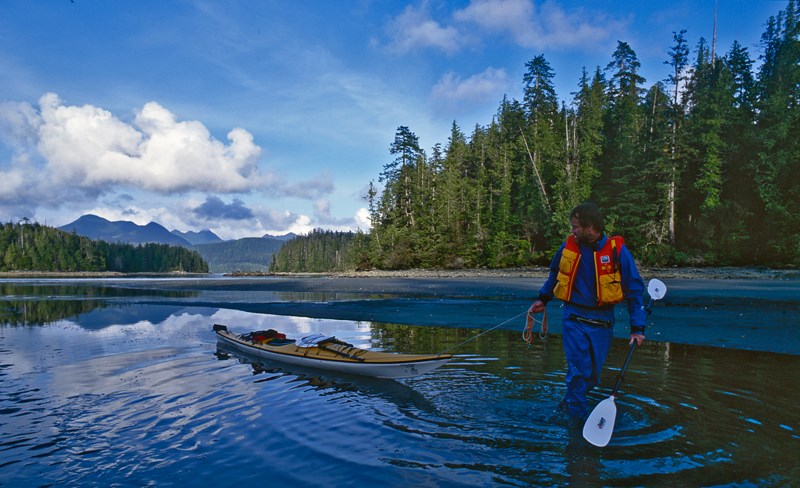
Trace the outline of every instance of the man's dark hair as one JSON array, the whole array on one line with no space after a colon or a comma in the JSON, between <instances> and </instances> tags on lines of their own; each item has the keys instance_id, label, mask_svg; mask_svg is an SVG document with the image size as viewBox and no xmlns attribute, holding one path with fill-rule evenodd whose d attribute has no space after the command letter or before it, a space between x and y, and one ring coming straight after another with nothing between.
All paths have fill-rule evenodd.
<instances>
[{"instance_id":1,"label":"man's dark hair","mask_svg":"<svg viewBox=\"0 0 800 488\"><path fill-rule=\"evenodd\" d=\"M604 233L604 222L603 217L598 207L593 202L584 202L573 209L570 214L570 219L576 218L582 227L592 227L600 233Z\"/></svg>"}]
</instances>

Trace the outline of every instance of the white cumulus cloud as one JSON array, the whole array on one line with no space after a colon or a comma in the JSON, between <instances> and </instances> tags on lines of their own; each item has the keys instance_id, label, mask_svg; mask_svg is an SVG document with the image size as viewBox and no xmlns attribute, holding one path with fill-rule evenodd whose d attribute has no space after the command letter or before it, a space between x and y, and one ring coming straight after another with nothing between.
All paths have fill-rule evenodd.
<instances>
[{"instance_id":1,"label":"white cumulus cloud","mask_svg":"<svg viewBox=\"0 0 800 488\"><path fill-rule=\"evenodd\" d=\"M121 121L105 110L87 105L82 107L64 106L55 94L47 94L40 101L42 122L40 130L39 150L55 177L82 186L94 187L121 184L141 189L165 193L192 190L226 192L246 191L260 184L257 165L260 148L253 144L253 136L243 129L234 129L227 135L231 144L226 145L212 137L206 127L198 121L177 121L174 115L156 102L149 102L138 112L132 125Z\"/></svg>"},{"instance_id":2,"label":"white cumulus cloud","mask_svg":"<svg viewBox=\"0 0 800 488\"><path fill-rule=\"evenodd\" d=\"M215 139L200 121L178 121L174 115L156 102L149 102L137 112L132 123L124 122L105 109L90 105L72 106L65 104L56 94L48 93L40 98L38 112L28 104L5 105L0 112L0 135L16 155L11 166L20 161L37 161L40 166L38 184L56 188L80 188L88 193L101 194L119 186L162 193L201 191L229 193L242 192L261 187L264 183L257 163L262 149L254 144L252 135L244 129L235 128L227 134L228 144ZM1 199L14 189L5 187Z\"/></svg>"}]
</instances>

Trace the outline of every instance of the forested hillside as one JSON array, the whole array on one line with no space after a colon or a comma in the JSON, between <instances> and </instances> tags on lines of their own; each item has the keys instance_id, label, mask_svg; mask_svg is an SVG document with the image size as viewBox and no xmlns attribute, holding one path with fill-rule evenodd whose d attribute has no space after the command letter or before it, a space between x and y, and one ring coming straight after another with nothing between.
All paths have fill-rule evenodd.
<instances>
[{"instance_id":1,"label":"forested hillside","mask_svg":"<svg viewBox=\"0 0 800 488\"><path fill-rule=\"evenodd\" d=\"M195 245L194 247L208 263L210 271L215 273L232 272L267 272L273 259L273 254L277 253L284 241L277 238L263 237L265 238L244 238L232 241Z\"/></svg>"},{"instance_id":2,"label":"forested hillside","mask_svg":"<svg viewBox=\"0 0 800 488\"><path fill-rule=\"evenodd\" d=\"M171 246L164 244L153 244L135 245L97 241L36 223L0 224L0 271L29 271L84 272L109 271L128 273L157 272L171 272L178 271L204 273L208 272L208 265L198 253L179 246Z\"/></svg>"},{"instance_id":3,"label":"forested hillside","mask_svg":"<svg viewBox=\"0 0 800 488\"><path fill-rule=\"evenodd\" d=\"M748 48L736 42L724 53L716 53L705 39L690 47L684 31L674 33L671 45L664 47L667 78L648 82L639 74L640 62L634 49L622 40L603 67L584 71L569 104L560 103L553 86L554 72L544 55L536 56L525 65L523 100L503 99L489 126L476 125L468 135L454 121L449 139L425 153L411 128L399 126L389 152L392 158L370 188L368 200L372 223L369 262L379 268L437 267L506 267L544 263L568 233L568 211L583 200L594 200L606 213L608 232L622 235L640 262L656 265L800 265L800 256L800 104L800 42L798 38L798 0L791 0L786 8L766 23L757 62Z\"/></svg>"},{"instance_id":4,"label":"forested hillside","mask_svg":"<svg viewBox=\"0 0 800 488\"><path fill-rule=\"evenodd\" d=\"M318 272L351 270L369 267L369 237L361 233L328 231L320 229L316 229L306 236L299 236L286 242L275 256L269 270L275 272Z\"/></svg>"},{"instance_id":5,"label":"forested hillside","mask_svg":"<svg viewBox=\"0 0 800 488\"><path fill-rule=\"evenodd\" d=\"M527 62L521 101L504 98L489 126L476 125L468 136L455 121L448 140L425 153L412 129L400 125L388 150L392 159L370 185L367 197L372 225L370 234L316 232L285 245L272 264L275 271L316 271L363 268L434 268L511 267L546 264L569 231L568 212L577 204L590 199L603 208L609 233L622 235L640 263L649 265L740 266L745 265L800 266L800 113L800 0L790 0L786 8L767 21L758 55L736 41L721 55L704 38L690 47L685 31L675 32L664 59L666 78L649 83L639 74L640 60L630 44L620 41L606 64L584 72L569 103L559 102L553 82L555 73L543 54Z\"/></svg>"}]
</instances>

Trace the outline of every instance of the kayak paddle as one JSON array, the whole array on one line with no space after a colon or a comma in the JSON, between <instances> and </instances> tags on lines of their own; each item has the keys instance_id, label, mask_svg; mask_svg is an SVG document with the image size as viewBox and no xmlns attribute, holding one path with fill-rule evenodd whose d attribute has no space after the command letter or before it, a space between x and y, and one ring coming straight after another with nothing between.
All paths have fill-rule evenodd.
<instances>
[{"instance_id":1,"label":"kayak paddle","mask_svg":"<svg viewBox=\"0 0 800 488\"><path fill-rule=\"evenodd\" d=\"M617 377L615 385L610 396L598 404L586 420L583 430L583 437L590 443L599 447L605 447L609 442L613 433L616 415L616 406L614 401L636 347L636 340L631 345L625 362ZM646 310L649 316L654 302L663 298L666 292L666 285L658 279L651 279L648 284L648 292L651 299Z\"/></svg>"}]
</instances>

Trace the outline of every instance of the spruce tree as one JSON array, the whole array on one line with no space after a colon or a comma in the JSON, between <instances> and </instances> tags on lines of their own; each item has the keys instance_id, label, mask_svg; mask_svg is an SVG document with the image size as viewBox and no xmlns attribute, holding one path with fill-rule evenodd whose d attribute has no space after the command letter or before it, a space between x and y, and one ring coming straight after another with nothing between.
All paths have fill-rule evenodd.
<instances>
[{"instance_id":1,"label":"spruce tree","mask_svg":"<svg viewBox=\"0 0 800 488\"><path fill-rule=\"evenodd\" d=\"M652 183L642 150L641 139L645 127L641 96L644 79L639 73L640 63L636 54L628 43L620 41L606 70L610 72L607 95L609 104L605 124L606 142L603 153L601 169L603 185L598 186L597 194L606 213L607 226L610 232L621 234L634 248L644 244L644 236L653 216L653 204L650 196Z\"/></svg>"},{"instance_id":2,"label":"spruce tree","mask_svg":"<svg viewBox=\"0 0 800 488\"><path fill-rule=\"evenodd\" d=\"M763 52L761 69L758 74L757 127L757 140L761 143L754 163L756 181L760 200L763 206L764 224L759 235L769 235L769 252L763 253L764 260L800 264L800 216L795 207L800 198L800 143L797 138L800 131L800 36L798 24L799 0L790 0L786 9L770 19L762 38ZM770 233L766 226L780 222L781 233Z\"/></svg>"}]
</instances>

